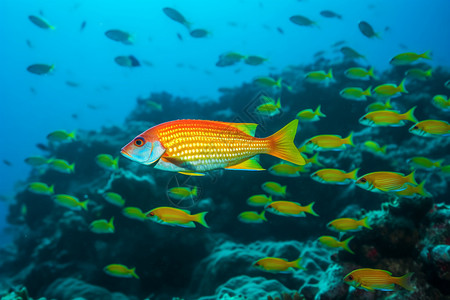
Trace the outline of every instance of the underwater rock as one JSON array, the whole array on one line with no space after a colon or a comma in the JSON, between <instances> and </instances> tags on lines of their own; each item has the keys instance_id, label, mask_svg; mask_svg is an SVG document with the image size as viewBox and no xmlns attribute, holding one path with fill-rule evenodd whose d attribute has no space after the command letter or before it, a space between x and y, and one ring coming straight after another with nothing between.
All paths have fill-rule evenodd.
<instances>
[{"instance_id":1,"label":"underwater rock","mask_svg":"<svg viewBox=\"0 0 450 300\"><path fill-rule=\"evenodd\" d=\"M105 288L89 284L77 279L71 278L59 278L50 285L48 287L44 293L45 297L52 298L62 300L71 300L77 297L85 299L106 300L138 300L138 298L132 297L128 297L120 293L111 293Z\"/></svg>"}]
</instances>

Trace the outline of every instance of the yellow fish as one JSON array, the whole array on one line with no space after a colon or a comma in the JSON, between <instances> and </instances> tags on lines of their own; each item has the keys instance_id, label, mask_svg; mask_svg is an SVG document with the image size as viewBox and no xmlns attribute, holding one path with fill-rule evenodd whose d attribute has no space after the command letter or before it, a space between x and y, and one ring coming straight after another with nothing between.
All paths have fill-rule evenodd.
<instances>
[{"instance_id":1,"label":"yellow fish","mask_svg":"<svg viewBox=\"0 0 450 300\"><path fill-rule=\"evenodd\" d=\"M116 193L112 192L107 192L102 195L107 202L109 202L109 203L119 207L123 207L125 203L125 199L122 198L122 196Z\"/></svg>"},{"instance_id":2,"label":"yellow fish","mask_svg":"<svg viewBox=\"0 0 450 300\"><path fill-rule=\"evenodd\" d=\"M198 190L197 186L192 187L194 188L186 187L174 187L169 189L168 192L168 196L173 199L180 200L182 200L188 198L192 198L197 196L197 192Z\"/></svg>"},{"instance_id":3,"label":"yellow fish","mask_svg":"<svg viewBox=\"0 0 450 300\"><path fill-rule=\"evenodd\" d=\"M444 161L444 159L438 160L432 160L428 158L424 157L414 157L412 158L407 160L411 168L416 169L420 168L425 169L431 170L436 168L440 168L442 164Z\"/></svg>"},{"instance_id":4,"label":"yellow fish","mask_svg":"<svg viewBox=\"0 0 450 300\"><path fill-rule=\"evenodd\" d=\"M343 241L340 241L335 238L331 236L320 236L318 240L321 244L330 248L341 248L347 251L352 254L354 254L354 253L349 247L349 242L355 237L353 236Z\"/></svg>"},{"instance_id":5,"label":"yellow fish","mask_svg":"<svg viewBox=\"0 0 450 300\"><path fill-rule=\"evenodd\" d=\"M445 121L435 120L426 120L417 123L410 128L409 131L410 132L414 134L419 136L432 137L445 137L450 136L450 127L449 123Z\"/></svg>"},{"instance_id":6,"label":"yellow fish","mask_svg":"<svg viewBox=\"0 0 450 300\"><path fill-rule=\"evenodd\" d=\"M425 71L421 69L415 68L411 69L410 69L405 72L405 76L408 78L411 78L424 81L429 79L432 75L432 70L431 68Z\"/></svg>"},{"instance_id":7,"label":"yellow fish","mask_svg":"<svg viewBox=\"0 0 450 300\"><path fill-rule=\"evenodd\" d=\"M314 202L313 202L306 206L301 206L298 202L284 201L274 201L266 205L265 209L270 212L281 216L304 217L306 212L315 216L319 216L313 209Z\"/></svg>"},{"instance_id":8,"label":"yellow fish","mask_svg":"<svg viewBox=\"0 0 450 300\"><path fill-rule=\"evenodd\" d=\"M315 172L311 174L311 178L316 181L322 183L328 184L345 185L356 181L359 168L347 173L341 170L337 169L322 169Z\"/></svg>"},{"instance_id":9,"label":"yellow fish","mask_svg":"<svg viewBox=\"0 0 450 300\"><path fill-rule=\"evenodd\" d=\"M377 126L386 126L395 127L404 126L406 123L406 121L417 122L417 120L414 115L414 112L417 106L415 106L405 113L401 114L396 111L386 110L377 111L369 112L359 119L359 123L368 126L376 127Z\"/></svg>"},{"instance_id":10,"label":"yellow fish","mask_svg":"<svg viewBox=\"0 0 450 300\"><path fill-rule=\"evenodd\" d=\"M373 141L365 141L364 144L365 149L375 154L380 154L385 155L386 153L387 145L382 146L382 147L377 143Z\"/></svg>"},{"instance_id":11,"label":"yellow fish","mask_svg":"<svg viewBox=\"0 0 450 300\"><path fill-rule=\"evenodd\" d=\"M146 215L146 217L151 220L158 223L171 226L176 226L188 228L192 228L196 227L194 221L202 225L207 228L209 228L205 220L205 216L208 212L204 212L193 215L190 214L190 211L169 207L159 207L149 211Z\"/></svg>"},{"instance_id":12,"label":"yellow fish","mask_svg":"<svg viewBox=\"0 0 450 300\"><path fill-rule=\"evenodd\" d=\"M437 108L442 110L446 112L450 111L450 101L447 96L443 95L437 95L432 98L432 104Z\"/></svg>"},{"instance_id":13,"label":"yellow fish","mask_svg":"<svg viewBox=\"0 0 450 300\"><path fill-rule=\"evenodd\" d=\"M91 231L98 234L107 234L114 233L115 231L115 227L113 223L114 221L114 217L113 217L108 221L104 219L96 220L92 222L91 223L89 227L90 231Z\"/></svg>"},{"instance_id":14,"label":"yellow fish","mask_svg":"<svg viewBox=\"0 0 450 300\"><path fill-rule=\"evenodd\" d=\"M58 142L71 141L76 140L76 131L72 131L71 134L64 130L57 130L47 135L47 139L50 141Z\"/></svg>"},{"instance_id":15,"label":"yellow fish","mask_svg":"<svg viewBox=\"0 0 450 300\"><path fill-rule=\"evenodd\" d=\"M50 159L48 163L49 167L52 169L61 173L69 174L74 173L75 163L71 164L69 164L66 160L60 159Z\"/></svg>"},{"instance_id":16,"label":"yellow fish","mask_svg":"<svg viewBox=\"0 0 450 300\"><path fill-rule=\"evenodd\" d=\"M355 68L351 68L347 69L344 73L345 76L350 79L361 80L369 80L371 76L373 79L377 79L377 78L374 74L374 68L372 67L368 70L364 68L356 67Z\"/></svg>"},{"instance_id":17,"label":"yellow fish","mask_svg":"<svg viewBox=\"0 0 450 300\"><path fill-rule=\"evenodd\" d=\"M411 52L403 53L397 55L391 59L390 64L397 66L402 65L407 65L412 63L416 61L421 58L431 60L431 51L426 51L425 53L419 54Z\"/></svg>"},{"instance_id":18,"label":"yellow fish","mask_svg":"<svg viewBox=\"0 0 450 300\"><path fill-rule=\"evenodd\" d=\"M376 290L385 291L395 291L395 285L400 286L408 290L413 291L414 289L411 283L411 278L414 273L409 273L403 276L399 277L393 277L391 273L385 270L364 268L362 269L358 269L351 272L344 277L344 282L356 288L361 289L372 292Z\"/></svg>"},{"instance_id":19,"label":"yellow fish","mask_svg":"<svg viewBox=\"0 0 450 300\"><path fill-rule=\"evenodd\" d=\"M327 117L321 111L321 105L319 105L314 112L312 109L307 109L303 110L298 113L297 112L296 118L299 119L300 122L314 122L319 121L320 117Z\"/></svg>"},{"instance_id":20,"label":"yellow fish","mask_svg":"<svg viewBox=\"0 0 450 300\"><path fill-rule=\"evenodd\" d=\"M431 198L432 196L429 192L425 190L424 186L426 182L425 180L420 183L420 184L416 186L410 185L406 185L406 189L401 191L395 192L395 195L402 198L411 198L409 199L418 198Z\"/></svg>"},{"instance_id":21,"label":"yellow fish","mask_svg":"<svg viewBox=\"0 0 450 300\"><path fill-rule=\"evenodd\" d=\"M52 197L52 198L55 202L55 203L73 210L80 210L82 209L87 210L87 205L89 201L89 200L84 201L80 203L79 199L73 196L64 194L57 194Z\"/></svg>"},{"instance_id":22,"label":"yellow fish","mask_svg":"<svg viewBox=\"0 0 450 300\"><path fill-rule=\"evenodd\" d=\"M275 182L271 182L270 181L263 183L261 187L262 187L263 191L273 196L275 196L284 197L286 194L286 186L282 186L279 184Z\"/></svg>"},{"instance_id":23,"label":"yellow fish","mask_svg":"<svg viewBox=\"0 0 450 300\"><path fill-rule=\"evenodd\" d=\"M299 177L301 172L309 172L309 170L305 165L301 165L299 166L286 163L279 163L269 168L269 173L276 176L289 177Z\"/></svg>"},{"instance_id":24,"label":"yellow fish","mask_svg":"<svg viewBox=\"0 0 450 300\"><path fill-rule=\"evenodd\" d=\"M130 278L135 277L133 278L139 279L139 276L135 273L135 268L131 268L131 269L123 265L119 264L110 264L104 268L104 272L107 274L115 277Z\"/></svg>"},{"instance_id":25,"label":"yellow fish","mask_svg":"<svg viewBox=\"0 0 450 300\"><path fill-rule=\"evenodd\" d=\"M254 263L253 266L261 270L269 272L278 273L289 273L295 270L296 269L304 270L305 268L304 267L300 265L301 257L294 261L290 262L286 260L281 258L271 257L267 257L259 260Z\"/></svg>"},{"instance_id":26,"label":"yellow fish","mask_svg":"<svg viewBox=\"0 0 450 300\"><path fill-rule=\"evenodd\" d=\"M360 220L356 220L351 218L342 218L336 219L328 223L327 226L329 229L340 232L354 232L362 230L362 227L369 228L367 229L372 229L370 225L368 223L368 216Z\"/></svg>"},{"instance_id":27,"label":"yellow fish","mask_svg":"<svg viewBox=\"0 0 450 300\"><path fill-rule=\"evenodd\" d=\"M338 135L319 135L309 139L305 144L305 148L309 151L340 151L346 149L346 145L354 146L353 139L353 132L351 132L348 137L344 138Z\"/></svg>"},{"instance_id":28,"label":"yellow fish","mask_svg":"<svg viewBox=\"0 0 450 300\"><path fill-rule=\"evenodd\" d=\"M257 212L251 211L247 211L243 212L238 215L238 219L242 222L247 223L262 223L268 220L266 218L265 215L265 211L262 211L259 215Z\"/></svg>"},{"instance_id":29,"label":"yellow fish","mask_svg":"<svg viewBox=\"0 0 450 300\"><path fill-rule=\"evenodd\" d=\"M399 96L402 93L408 93L408 92L404 86L406 78L405 80L404 78L398 86L394 84L386 84L380 85L374 88L373 92L375 97L382 98L390 98L395 96Z\"/></svg>"},{"instance_id":30,"label":"yellow fish","mask_svg":"<svg viewBox=\"0 0 450 300\"><path fill-rule=\"evenodd\" d=\"M247 200L247 204L251 206L264 206L269 203L272 202L272 196L267 196L264 194L260 194L258 195L254 195L248 198Z\"/></svg>"},{"instance_id":31,"label":"yellow fish","mask_svg":"<svg viewBox=\"0 0 450 300\"><path fill-rule=\"evenodd\" d=\"M391 104L390 99L386 99L388 100L385 102L376 102L369 104L366 108L366 112L369 112L383 110L389 110L393 109L393 106Z\"/></svg>"},{"instance_id":32,"label":"yellow fish","mask_svg":"<svg viewBox=\"0 0 450 300\"><path fill-rule=\"evenodd\" d=\"M282 78L280 78L277 80L274 79L270 77L258 77L254 79L254 82L262 86L267 87L273 87L282 88Z\"/></svg>"},{"instance_id":33,"label":"yellow fish","mask_svg":"<svg viewBox=\"0 0 450 300\"><path fill-rule=\"evenodd\" d=\"M305 157L307 156L301 153L301 155L305 158L305 162L306 162L305 166L309 164L314 164L318 166L324 166L319 160L319 153L315 153L311 158Z\"/></svg>"},{"instance_id":34,"label":"yellow fish","mask_svg":"<svg viewBox=\"0 0 450 300\"><path fill-rule=\"evenodd\" d=\"M368 100L366 96L371 96L371 86L370 86L365 90L361 89L363 88L356 87L352 87L344 88L344 89L340 91L340 96L343 98L350 100L360 101L364 101Z\"/></svg>"},{"instance_id":35,"label":"yellow fish","mask_svg":"<svg viewBox=\"0 0 450 300\"><path fill-rule=\"evenodd\" d=\"M369 191L380 193L385 192L397 192L406 189L408 184L417 186L417 182L416 182L414 177L415 171L412 171L409 175L405 176L401 173L391 172L375 172L364 175L357 179L356 184L358 186Z\"/></svg>"},{"instance_id":36,"label":"yellow fish","mask_svg":"<svg viewBox=\"0 0 450 300\"><path fill-rule=\"evenodd\" d=\"M276 102L271 98L263 96L266 103L260 105L256 107L256 112L262 115L267 116L272 116L276 115L280 113L281 105L280 98L278 98Z\"/></svg>"},{"instance_id":37,"label":"yellow fish","mask_svg":"<svg viewBox=\"0 0 450 300\"><path fill-rule=\"evenodd\" d=\"M28 157L23 161L29 165L35 167L44 166L42 165L46 165L53 159L49 159L41 156L30 156L32 157Z\"/></svg>"},{"instance_id":38,"label":"yellow fish","mask_svg":"<svg viewBox=\"0 0 450 300\"><path fill-rule=\"evenodd\" d=\"M122 214L125 216L129 218L141 221L145 221L147 217L146 218L146 214L141 211L142 210L136 207L125 207L124 209L123 207Z\"/></svg>"},{"instance_id":39,"label":"yellow fish","mask_svg":"<svg viewBox=\"0 0 450 300\"><path fill-rule=\"evenodd\" d=\"M112 170L113 171L118 169L118 163L119 157L117 157L114 159L111 155L107 154L101 154L96 156L96 163L101 167L108 170Z\"/></svg>"},{"instance_id":40,"label":"yellow fish","mask_svg":"<svg viewBox=\"0 0 450 300\"><path fill-rule=\"evenodd\" d=\"M316 83L323 83L323 82L327 83L333 79L332 69L329 69L328 73L322 70L320 71L316 71L308 72L305 76L305 80L309 82Z\"/></svg>"},{"instance_id":41,"label":"yellow fish","mask_svg":"<svg viewBox=\"0 0 450 300\"><path fill-rule=\"evenodd\" d=\"M50 195L54 194L54 185L48 186L47 184L40 182L33 182L28 185L28 191L29 191L36 194L45 195Z\"/></svg>"}]
</instances>

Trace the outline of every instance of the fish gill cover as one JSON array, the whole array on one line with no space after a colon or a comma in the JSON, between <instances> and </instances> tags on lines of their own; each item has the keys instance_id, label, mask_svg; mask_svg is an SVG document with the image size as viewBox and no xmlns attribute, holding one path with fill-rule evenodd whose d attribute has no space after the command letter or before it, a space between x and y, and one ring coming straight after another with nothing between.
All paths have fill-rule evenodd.
<instances>
[{"instance_id":1,"label":"fish gill cover","mask_svg":"<svg viewBox=\"0 0 450 300\"><path fill-rule=\"evenodd\" d=\"M444 0L428 4L408 1L388 2L287 1L281 4L269 1L102 2L66 1L55 4L34 2L21 5L5 0L4 28L20 29L3 32L7 54L4 60L2 117L6 130L2 130L2 175L2 245L0 260L0 295L2 299L313 299L450 299L450 215L449 198L450 159L448 27L440 24L449 5Z\"/></svg>"}]
</instances>

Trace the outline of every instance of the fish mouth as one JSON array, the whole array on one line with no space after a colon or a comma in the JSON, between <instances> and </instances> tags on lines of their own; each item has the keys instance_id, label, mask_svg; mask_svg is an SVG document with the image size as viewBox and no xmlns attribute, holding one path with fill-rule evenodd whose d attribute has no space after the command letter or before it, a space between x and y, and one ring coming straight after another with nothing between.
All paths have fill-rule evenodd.
<instances>
[{"instance_id":1,"label":"fish mouth","mask_svg":"<svg viewBox=\"0 0 450 300\"><path fill-rule=\"evenodd\" d=\"M131 159L132 157L130 154L123 149L122 148L121 153L122 155L127 157Z\"/></svg>"}]
</instances>

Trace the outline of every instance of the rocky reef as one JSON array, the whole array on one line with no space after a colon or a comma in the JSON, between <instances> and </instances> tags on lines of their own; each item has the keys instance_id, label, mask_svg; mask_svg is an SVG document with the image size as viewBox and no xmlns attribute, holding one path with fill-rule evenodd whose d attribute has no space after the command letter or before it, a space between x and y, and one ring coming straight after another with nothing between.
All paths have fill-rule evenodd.
<instances>
[{"instance_id":1,"label":"rocky reef","mask_svg":"<svg viewBox=\"0 0 450 300\"><path fill-rule=\"evenodd\" d=\"M353 130L355 147L340 152L320 153L320 160L326 167L350 170L359 167L361 174L381 170L408 173L409 167L405 161L412 156L424 156L443 159L450 164L450 138L432 139L411 135L406 127L368 128L358 123L358 119L365 114L366 103L352 102L339 97L339 91L350 84L359 85L343 77L344 70L357 64L350 62L332 64L335 82L326 87L304 83L301 76L308 71L328 68L330 61L320 60L313 65L291 68L280 75L292 88L274 92L251 83L225 90L218 101L200 102L193 99L174 97L167 93L156 93L139 100L122 127L107 127L94 131L79 131L76 141L48 144L48 151L41 154L75 163L75 172L67 175L45 167L33 169L27 181L52 184L56 194L68 194L89 202L87 210L75 211L57 205L50 196L31 193L25 185L17 193L9 211L8 221L15 232L14 242L0 250L1 299L12 299L10 288L25 286L32 297L64 300L77 298L102 300L153 299L250 299L450 299L450 208L444 203L449 200L448 175L439 171L419 170L415 174L418 182L426 179L426 189L432 194L432 198L394 200L388 195L371 193L353 186L324 185L310 179L308 172L296 178L276 177L264 172L215 171L204 177L192 177L156 170L121 158L117 170L105 170L96 163L96 155L103 154L118 156L121 148L139 133L158 123L183 118L220 120L232 122L253 122L259 124L256 136L268 136L293 119L298 111L320 105L327 117L318 122L302 124L295 142L298 146L309 137L320 134L335 134L346 136ZM249 196L261 193L261 184L269 179L287 185L288 199L306 204L314 201L316 211L321 217L291 218L272 215L262 224L242 224L237 218L238 213L250 209L245 201ZM124 216L121 208L108 203L102 195L106 192L115 192L123 197L127 207L138 207L144 212L159 206L173 206L197 212L208 211L207 220L210 227L190 229L165 226ZM351 288L341 280L345 275L356 268L372 268L389 270L397 277L413 271L415 291L400 290L395 292L377 291L373 293ZM449 118L429 103L434 94L440 93L450 74L437 67L430 82L415 81L408 88L409 94L393 100L397 110L405 111L416 104L418 120ZM355 254L326 248L315 241L320 235L331 235L325 224L340 216L359 218L368 216L372 229L354 233L350 246ZM252 262L267 256L280 257L290 260L302 257L301 263L305 270L295 270L288 274L273 274L252 268ZM181 183L199 186L198 198L190 202L175 202L167 197L167 188ZM281 114L271 117L262 117L255 113L255 107L261 104L261 95L276 95L282 98ZM134 267L140 279L111 277L103 271L104 266L114 263ZM95 234L88 229L92 220L114 218L115 234ZM363 150L362 143L370 139L389 145L386 156L377 156ZM401 66L381 75L372 85L400 81L405 70ZM261 164L267 168L278 161L272 157L261 155ZM161 104L162 111L156 110L148 102Z\"/></svg>"}]
</instances>

